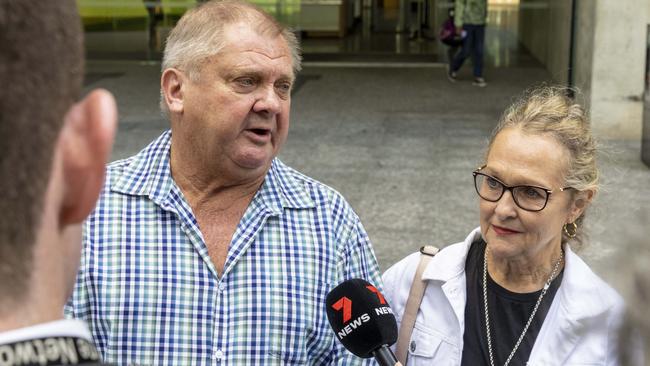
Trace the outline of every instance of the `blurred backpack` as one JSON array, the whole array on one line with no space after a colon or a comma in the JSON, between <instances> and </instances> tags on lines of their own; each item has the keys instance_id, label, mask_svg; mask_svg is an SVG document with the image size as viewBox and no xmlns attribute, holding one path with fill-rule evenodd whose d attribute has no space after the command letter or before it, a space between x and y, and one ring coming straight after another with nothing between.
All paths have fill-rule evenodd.
<instances>
[{"instance_id":1,"label":"blurred backpack","mask_svg":"<svg viewBox=\"0 0 650 366\"><path fill-rule=\"evenodd\" d=\"M451 46L459 46L462 42L462 35L457 33L456 28L454 22L454 8L448 10L449 15L447 19L443 24L439 32L439 39L445 44Z\"/></svg>"},{"instance_id":2,"label":"blurred backpack","mask_svg":"<svg viewBox=\"0 0 650 366\"><path fill-rule=\"evenodd\" d=\"M443 43L447 44L452 42L456 37L456 27L455 29L453 18L448 18L443 24L439 32L439 38Z\"/></svg>"}]
</instances>

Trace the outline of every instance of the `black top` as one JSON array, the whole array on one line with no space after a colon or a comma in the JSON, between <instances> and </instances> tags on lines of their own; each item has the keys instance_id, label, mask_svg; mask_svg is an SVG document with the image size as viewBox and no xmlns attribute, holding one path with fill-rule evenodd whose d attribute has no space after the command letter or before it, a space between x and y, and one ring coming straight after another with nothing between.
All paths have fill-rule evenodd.
<instances>
[{"instance_id":1,"label":"black top","mask_svg":"<svg viewBox=\"0 0 650 366\"><path fill-rule=\"evenodd\" d=\"M531 293L514 293L502 287L493 281L488 272L487 279L487 291L492 347L495 365L503 365L509 356L530 316L542 290ZM465 311L464 344L461 365L467 366L484 365L490 365L485 322L485 310L483 302L483 289L482 280L486 243L480 239L472 244L467 257L465 270L466 270L467 301ZM562 280L563 270L559 275L553 280L539 307L537 312L519 347L510 363L512 365L525 365L528 360L537 336Z\"/></svg>"}]
</instances>

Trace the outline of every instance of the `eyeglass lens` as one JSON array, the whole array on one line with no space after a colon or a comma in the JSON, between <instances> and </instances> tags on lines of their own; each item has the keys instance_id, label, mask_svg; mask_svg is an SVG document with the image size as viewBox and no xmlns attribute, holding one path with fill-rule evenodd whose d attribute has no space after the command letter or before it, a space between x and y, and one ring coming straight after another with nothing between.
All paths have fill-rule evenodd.
<instances>
[{"instance_id":1,"label":"eyeglass lens","mask_svg":"<svg viewBox=\"0 0 650 366\"><path fill-rule=\"evenodd\" d=\"M537 211L545 207L548 197L548 192L541 188L530 186L515 186L510 189L516 204L521 208L526 210ZM495 202L501 198L506 188L503 184L494 178L477 172L475 179L476 190L480 197L488 201Z\"/></svg>"}]
</instances>

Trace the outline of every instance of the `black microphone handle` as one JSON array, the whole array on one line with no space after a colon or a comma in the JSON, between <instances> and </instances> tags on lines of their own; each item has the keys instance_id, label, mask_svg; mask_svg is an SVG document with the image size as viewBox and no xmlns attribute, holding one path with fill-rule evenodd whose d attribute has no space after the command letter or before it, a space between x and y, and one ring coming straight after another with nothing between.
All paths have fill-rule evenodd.
<instances>
[{"instance_id":1,"label":"black microphone handle","mask_svg":"<svg viewBox=\"0 0 650 366\"><path fill-rule=\"evenodd\" d=\"M376 360L380 366L402 366L402 364L398 361L393 353L387 345L383 345L376 350L372 352Z\"/></svg>"}]
</instances>

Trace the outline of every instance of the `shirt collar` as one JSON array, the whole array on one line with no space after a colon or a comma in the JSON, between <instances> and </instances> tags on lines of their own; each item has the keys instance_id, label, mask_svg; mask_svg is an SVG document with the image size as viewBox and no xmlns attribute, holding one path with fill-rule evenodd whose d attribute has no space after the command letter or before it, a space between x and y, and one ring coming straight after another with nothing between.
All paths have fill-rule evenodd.
<instances>
[{"instance_id":1,"label":"shirt collar","mask_svg":"<svg viewBox=\"0 0 650 366\"><path fill-rule=\"evenodd\" d=\"M130 160L132 160L125 170L116 178L115 183L111 185L111 190L126 194L147 196L159 205L163 206L172 188L175 184L171 175L170 166L171 131L169 129ZM313 208L315 204L306 188L306 184L310 179L283 164L279 159L275 158L272 163L263 183L256 195L255 199L259 199L272 212L278 214L285 208Z\"/></svg>"},{"instance_id":2,"label":"shirt collar","mask_svg":"<svg viewBox=\"0 0 650 366\"><path fill-rule=\"evenodd\" d=\"M262 185L257 195L272 212L279 214L283 208L292 208L299 209L316 207L306 188L306 183L312 180L283 164L278 158L274 159Z\"/></svg>"},{"instance_id":3,"label":"shirt collar","mask_svg":"<svg viewBox=\"0 0 650 366\"><path fill-rule=\"evenodd\" d=\"M28 327L4 332L0 332L0 344L5 344L18 342L36 338L53 337L71 337L82 338L88 341L92 342L92 337L85 323L79 320L64 319L50 322L43 323Z\"/></svg>"},{"instance_id":4,"label":"shirt collar","mask_svg":"<svg viewBox=\"0 0 650 366\"><path fill-rule=\"evenodd\" d=\"M161 206L168 196L171 189L174 184L171 176L170 165L171 131L167 130L165 132L136 155L128 159L130 161L127 167L123 170L111 185L111 190L117 192L131 195L142 196L147 196L153 201ZM117 162L113 164L120 164L123 162Z\"/></svg>"}]
</instances>

